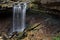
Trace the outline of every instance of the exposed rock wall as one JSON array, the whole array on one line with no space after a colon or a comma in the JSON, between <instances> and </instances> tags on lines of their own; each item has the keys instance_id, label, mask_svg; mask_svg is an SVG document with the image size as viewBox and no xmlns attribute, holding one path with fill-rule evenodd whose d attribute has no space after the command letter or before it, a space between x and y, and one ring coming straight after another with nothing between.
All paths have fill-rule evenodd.
<instances>
[{"instance_id":1,"label":"exposed rock wall","mask_svg":"<svg viewBox=\"0 0 60 40\"><path fill-rule=\"evenodd\" d=\"M50 3L53 2L60 2L60 0L41 0L41 3L44 4Z\"/></svg>"}]
</instances>

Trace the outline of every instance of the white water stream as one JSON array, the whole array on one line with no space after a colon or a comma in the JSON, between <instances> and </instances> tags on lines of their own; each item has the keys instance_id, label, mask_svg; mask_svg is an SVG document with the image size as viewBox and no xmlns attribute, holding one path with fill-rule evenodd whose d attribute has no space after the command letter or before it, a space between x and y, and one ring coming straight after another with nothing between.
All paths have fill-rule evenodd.
<instances>
[{"instance_id":1,"label":"white water stream","mask_svg":"<svg viewBox=\"0 0 60 40\"><path fill-rule=\"evenodd\" d=\"M26 13L27 3L22 2L24 3L19 3L18 5L14 5L13 10L13 32L17 32L15 31L19 32L23 32L25 28L25 19Z\"/></svg>"}]
</instances>

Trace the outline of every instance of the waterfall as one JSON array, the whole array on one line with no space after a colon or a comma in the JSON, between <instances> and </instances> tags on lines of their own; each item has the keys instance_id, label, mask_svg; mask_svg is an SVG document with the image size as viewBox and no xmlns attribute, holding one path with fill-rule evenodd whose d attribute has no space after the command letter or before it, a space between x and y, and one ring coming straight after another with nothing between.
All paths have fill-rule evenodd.
<instances>
[{"instance_id":1,"label":"waterfall","mask_svg":"<svg viewBox=\"0 0 60 40\"><path fill-rule=\"evenodd\" d=\"M25 28L25 18L26 14L24 13L26 13L27 3L21 2L23 3L20 3L16 5L14 5L13 10L13 32L17 32L15 31L19 32L23 32Z\"/></svg>"}]
</instances>

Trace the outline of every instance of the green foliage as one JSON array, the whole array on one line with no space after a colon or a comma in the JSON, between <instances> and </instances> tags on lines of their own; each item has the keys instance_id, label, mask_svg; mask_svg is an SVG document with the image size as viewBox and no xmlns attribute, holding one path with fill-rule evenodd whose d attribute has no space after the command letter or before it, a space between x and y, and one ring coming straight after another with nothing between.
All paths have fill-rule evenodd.
<instances>
[{"instance_id":1,"label":"green foliage","mask_svg":"<svg viewBox=\"0 0 60 40\"><path fill-rule=\"evenodd\" d=\"M53 40L60 40L60 35L56 35L58 36L53 37Z\"/></svg>"}]
</instances>

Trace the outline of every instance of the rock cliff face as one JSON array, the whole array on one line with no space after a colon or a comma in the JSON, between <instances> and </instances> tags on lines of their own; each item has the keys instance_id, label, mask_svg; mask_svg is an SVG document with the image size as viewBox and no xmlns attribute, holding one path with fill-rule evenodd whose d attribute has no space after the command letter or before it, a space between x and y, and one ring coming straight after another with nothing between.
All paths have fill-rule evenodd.
<instances>
[{"instance_id":1,"label":"rock cliff face","mask_svg":"<svg viewBox=\"0 0 60 40\"><path fill-rule=\"evenodd\" d=\"M26 14L26 22L27 22L28 26L24 31L24 35L26 34L25 38L24 36L22 36L22 40L51 40L51 36L53 36L54 34L56 34L60 32L60 17L58 17L56 15L60 15L59 13L60 13L60 5L58 5L60 3L60 0L33 0L33 3L31 4L38 5L39 7L40 8L41 5L42 5L42 8L41 8L42 10L39 9L35 9L32 11L32 10L28 10ZM8 10L5 10L3 9L3 13L0 12L2 14L0 15L0 33L6 32L5 33L9 32L11 26L12 27L12 13L9 13L11 11L7 12L7 14L6 13L5 11L8 11ZM11 8L13 3L14 4L14 3L19 3L19 1L16 2L16 0L11 0L11 1L9 0L9 2L4 2L0 4L0 6L2 6L2 9L4 6L5 8L8 7L8 8ZM54 11L52 11L50 9L54 9ZM53 13L58 13L55 15ZM48 8L49 12L46 9ZM46 8L45 10L44 8ZM49 13L51 13L50 15ZM7 14L9 14L8 16ZM55 9L57 9L55 10ZM28 11L30 11L28 12ZM41 12L41 11L43 11ZM32 2L32 1L31 1ZM36 1L36 2L35 2ZM35 3L35 4L34 3ZM30 5L29 5L30 6ZM35 6L34 6L35 7ZM44 7L44 8L43 7ZM42 9L43 8L43 9ZM10 9L9 10L10 10ZM40 12L39 12L40 11ZM23 38L24 37L24 38ZM19 40L20 40L20 39Z\"/></svg>"},{"instance_id":2,"label":"rock cliff face","mask_svg":"<svg viewBox=\"0 0 60 40\"><path fill-rule=\"evenodd\" d=\"M22 1L30 1L32 3L33 2L37 2L35 3L39 4L39 7L42 3L43 6L47 8L60 10L60 0L3 0L1 1L0 2L0 6L5 7L13 7L13 4L16 3L20 3Z\"/></svg>"},{"instance_id":3,"label":"rock cliff face","mask_svg":"<svg viewBox=\"0 0 60 40\"><path fill-rule=\"evenodd\" d=\"M5 12L6 13L0 13L0 33L3 32L8 32L10 30L7 30L11 27L12 23L12 14L10 12L9 14Z\"/></svg>"},{"instance_id":4,"label":"rock cliff face","mask_svg":"<svg viewBox=\"0 0 60 40\"><path fill-rule=\"evenodd\" d=\"M45 4L53 2L60 2L60 0L41 0L41 3Z\"/></svg>"},{"instance_id":5,"label":"rock cliff face","mask_svg":"<svg viewBox=\"0 0 60 40\"><path fill-rule=\"evenodd\" d=\"M50 15L47 16L47 14L43 14L42 16L41 12L39 15L39 13L35 14L35 13L31 15L29 13L30 16L34 16L30 18L31 19L28 23L32 26L28 27L26 28L28 29L26 29L24 34L26 34L26 37L22 38L22 40L52 40L52 36L56 34L57 33L59 33L60 27L59 22L60 24L60 21L57 21L59 20L54 17ZM29 19L29 15L28 17Z\"/></svg>"}]
</instances>

